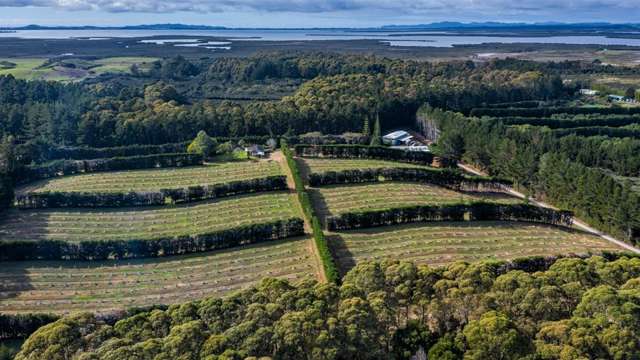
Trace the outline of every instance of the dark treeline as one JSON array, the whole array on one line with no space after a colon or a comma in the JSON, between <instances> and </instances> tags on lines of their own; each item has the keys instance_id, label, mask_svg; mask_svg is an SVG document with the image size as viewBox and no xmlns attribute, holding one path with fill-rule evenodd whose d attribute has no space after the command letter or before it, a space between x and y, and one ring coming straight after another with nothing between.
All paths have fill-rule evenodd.
<instances>
[{"instance_id":1,"label":"dark treeline","mask_svg":"<svg viewBox=\"0 0 640 360\"><path fill-rule=\"evenodd\" d=\"M194 66L201 71L195 77L191 74L193 66L178 64L187 60L168 59L166 65L186 70L184 76L173 70L159 72L178 75L145 78L142 82L112 82L62 85L41 81L25 82L5 75L0 82L2 93L19 95L0 97L0 133L12 135L22 142L38 139L57 145L73 146L110 147L123 145L176 143L191 140L201 129L214 137L238 137L252 135L268 135L299 134L316 131L328 134L361 131L365 120L379 113L384 127L411 124L416 109L426 101L438 106L466 111L486 103L555 98L567 95L558 76L537 72L510 70L491 62L479 65L472 62L432 63L361 56L303 54L291 55L276 53L245 59L217 59L208 64L206 72L201 64ZM206 99L206 85L220 77L232 81L259 81L264 78L288 79L302 77L306 82L291 95L276 101L235 103L226 101L218 102Z\"/></svg>"},{"instance_id":2,"label":"dark treeline","mask_svg":"<svg viewBox=\"0 0 640 360\"><path fill-rule=\"evenodd\" d=\"M384 181L394 181L428 183L453 189L457 191L498 191L503 190L505 185L509 186L513 184L510 180L488 177L463 175L461 171L449 169L405 168L397 167L399 168L387 168L359 169L339 171L332 171L321 173L313 173L309 174L309 185L316 187L321 186L340 184L351 184Z\"/></svg>"},{"instance_id":3,"label":"dark treeline","mask_svg":"<svg viewBox=\"0 0 640 360\"><path fill-rule=\"evenodd\" d=\"M640 196L631 187L629 183L594 167L605 167L622 175L637 175L640 163L640 157L636 151L639 143L634 139L612 139L605 137L580 137L573 135L558 139L547 131L536 128L509 128L498 122L466 117L460 114L425 108L425 115L438 123L443 133L438 143L447 155L462 159L487 171L493 175L512 179L517 186L535 196L555 202L559 205L575 211L577 215L600 229L632 242L637 242L640 228Z\"/></svg>"},{"instance_id":4,"label":"dark treeline","mask_svg":"<svg viewBox=\"0 0 640 360\"><path fill-rule=\"evenodd\" d=\"M18 182L22 183L59 176L106 171L128 170L173 167L181 167L203 165L203 157L201 154L185 153L178 153L176 154L159 154L86 160L56 160L44 164L27 166L20 169L15 175Z\"/></svg>"},{"instance_id":5,"label":"dark treeline","mask_svg":"<svg viewBox=\"0 0 640 360\"><path fill-rule=\"evenodd\" d=\"M0 339L11 339L26 338L42 326L57 320L59 316L48 314L17 314L13 315L5 314L0 314Z\"/></svg>"},{"instance_id":6,"label":"dark treeline","mask_svg":"<svg viewBox=\"0 0 640 360\"><path fill-rule=\"evenodd\" d=\"M92 260L125 259L167 256L208 251L304 235L303 221L297 217L286 220L282 220L266 223L246 225L226 230L208 233L139 240L134 239L126 240L108 240L68 242L64 241L44 240L4 241L0 243L0 260Z\"/></svg>"},{"instance_id":7,"label":"dark treeline","mask_svg":"<svg viewBox=\"0 0 640 360\"><path fill-rule=\"evenodd\" d=\"M634 107L540 107L536 108L475 108L470 111L469 116L480 117L486 116L493 117L548 117L557 114L588 115L586 114L612 115L633 115L640 114L640 108Z\"/></svg>"},{"instance_id":8,"label":"dark treeline","mask_svg":"<svg viewBox=\"0 0 640 360\"><path fill-rule=\"evenodd\" d=\"M494 119L501 122L505 125L522 125L545 126L552 129L559 129L581 127L601 126L620 127L640 123L640 115L595 115L591 114L585 115L554 114L553 116L540 118L534 117L499 117Z\"/></svg>"},{"instance_id":9,"label":"dark treeline","mask_svg":"<svg viewBox=\"0 0 640 360\"><path fill-rule=\"evenodd\" d=\"M317 283L311 280L292 285L283 280L266 279L254 287L224 298L212 298L134 314L113 324L88 313L69 316L41 328L25 342L16 360L77 358L102 360L119 359L157 360L162 359L310 359L340 360L409 359L419 352L418 358L432 360L483 359L519 360L526 359L615 359L636 360L640 352L638 312L640 259L625 257L607 259L596 256L585 259L577 258L546 259L538 257L519 259L513 262L487 261L471 264L460 262L437 268L400 261L361 262L344 276L342 285Z\"/></svg>"},{"instance_id":10,"label":"dark treeline","mask_svg":"<svg viewBox=\"0 0 640 360\"><path fill-rule=\"evenodd\" d=\"M261 192L283 190L287 190L286 175L235 181L224 183L208 185L191 186L184 188L162 189L158 191L144 191L120 193L70 192L33 192L16 195L15 207L22 209L55 208L62 208L69 207L73 208L84 207L90 208L105 207L159 206L170 204L179 204L220 198L237 195Z\"/></svg>"},{"instance_id":11,"label":"dark treeline","mask_svg":"<svg viewBox=\"0 0 640 360\"><path fill-rule=\"evenodd\" d=\"M325 221L328 231L341 231L355 229L423 222L442 221L478 221L482 220L505 221L518 221L535 222L556 225L570 226L572 222L572 213L567 211L561 211L525 204L499 204L480 202L442 205L426 205L348 213L327 217Z\"/></svg>"},{"instance_id":12,"label":"dark treeline","mask_svg":"<svg viewBox=\"0 0 640 360\"><path fill-rule=\"evenodd\" d=\"M594 136L605 136L611 138L631 138L640 139L640 129L620 127L596 126L591 126L587 127L581 127L556 129L551 132L556 136L560 137L570 135L574 135L587 137Z\"/></svg>"}]
</instances>

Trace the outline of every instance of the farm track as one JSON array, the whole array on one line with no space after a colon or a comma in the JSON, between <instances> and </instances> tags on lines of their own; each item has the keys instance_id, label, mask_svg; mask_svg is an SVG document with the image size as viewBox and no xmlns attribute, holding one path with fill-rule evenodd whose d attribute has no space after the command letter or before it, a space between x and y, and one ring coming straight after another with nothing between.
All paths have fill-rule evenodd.
<instances>
[{"instance_id":1,"label":"farm track","mask_svg":"<svg viewBox=\"0 0 640 360\"><path fill-rule=\"evenodd\" d=\"M282 175L282 171L275 161L238 161L215 164L207 164L202 166L121 171L92 173L72 175L49 179L29 184L18 189L16 193L54 191L69 192L118 192L141 191L155 191L165 188L181 188L190 186L219 184L233 181L246 180L270 176Z\"/></svg>"},{"instance_id":2,"label":"farm track","mask_svg":"<svg viewBox=\"0 0 640 360\"><path fill-rule=\"evenodd\" d=\"M600 237L616 245L634 253L640 254L640 249L617 239L592 227L580 219L574 218L573 225L580 229ZM466 171L476 175L487 175L469 165L461 163L457 163L459 167ZM541 207L555 209L555 207L547 203L533 199L529 200L536 205ZM512 188L508 188L508 192L513 195L520 198L525 199L526 197L523 193L519 192Z\"/></svg>"},{"instance_id":3,"label":"farm track","mask_svg":"<svg viewBox=\"0 0 640 360\"><path fill-rule=\"evenodd\" d=\"M220 296L254 285L265 276L297 280L307 277L314 272L314 261L308 250L309 238L298 238L212 252L148 260L82 262L48 261L6 262L0 271L0 312L7 313L36 312L47 312L64 313L76 310L106 312L133 306L141 306L153 304L172 304L210 296Z\"/></svg>"}]
</instances>

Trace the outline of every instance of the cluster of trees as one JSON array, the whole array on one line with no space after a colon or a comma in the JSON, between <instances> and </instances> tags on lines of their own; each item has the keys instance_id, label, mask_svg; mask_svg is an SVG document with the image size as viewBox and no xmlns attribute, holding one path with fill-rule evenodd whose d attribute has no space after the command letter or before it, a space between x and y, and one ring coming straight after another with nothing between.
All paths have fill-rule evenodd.
<instances>
[{"instance_id":1,"label":"cluster of trees","mask_svg":"<svg viewBox=\"0 0 640 360\"><path fill-rule=\"evenodd\" d=\"M637 176L640 167L640 157L637 150L640 143L635 139L612 139L605 137L582 137L571 135L559 139L545 131L535 127L526 128L505 126L499 122L466 117L461 114L426 107L421 110L423 116L435 121L442 132L438 144L447 155L475 165L487 171L492 175L513 179L516 186L535 196L549 200L574 211L581 217L600 229L632 242L637 242L640 226L640 195L634 190L629 182L600 168L616 171L620 175Z\"/></svg>"},{"instance_id":2,"label":"cluster of trees","mask_svg":"<svg viewBox=\"0 0 640 360\"><path fill-rule=\"evenodd\" d=\"M181 153L174 154L158 154L123 157L118 157L101 159L79 160L56 160L44 164L27 166L20 169L16 176L17 182L27 182L59 176L93 172L127 170L172 167L181 167L203 165L203 156L199 154Z\"/></svg>"},{"instance_id":3,"label":"cluster of trees","mask_svg":"<svg viewBox=\"0 0 640 360\"><path fill-rule=\"evenodd\" d=\"M458 359L637 359L640 352L638 310L640 295L640 259L625 257L610 260L595 256L588 258L564 258L552 261L540 258L521 259L512 263L489 261L471 264L460 262L437 268L400 261L362 262L346 274L341 285L304 281L294 286L283 280L266 279L254 287L225 298L212 298L139 313L110 324L91 314L77 314L65 317L40 329L25 342L16 360L47 358L54 359L220 359L409 359L416 353L429 360Z\"/></svg>"},{"instance_id":4,"label":"cluster of trees","mask_svg":"<svg viewBox=\"0 0 640 360\"><path fill-rule=\"evenodd\" d=\"M340 277L337 267L324 234L321 224L312 204L310 197L305 187L298 164L293 158L293 154L286 140L282 138L281 143L281 148L286 160L292 175L297 196L302 208L306 220L310 223L313 237L317 249L323 266L324 274L329 282L336 283L339 281Z\"/></svg>"},{"instance_id":5,"label":"cluster of trees","mask_svg":"<svg viewBox=\"0 0 640 360\"><path fill-rule=\"evenodd\" d=\"M572 212L549 209L527 204L500 204L481 202L440 205L422 205L394 208L382 210L376 210L346 213L325 218L328 231L338 231L421 222L442 221L476 221L480 220L521 221L542 223L554 225L571 226L573 217Z\"/></svg>"},{"instance_id":6,"label":"cluster of trees","mask_svg":"<svg viewBox=\"0 0 640 360\"><path fill-rule=\"evenodd\" d=\"M297 156L310 157L347 158L362 158L386 160L427 165L431 165L434 161L434 155L430 152L420 152L403 150L380 146L354 145L321 145L299 144L295 146L295 151Z\"/></svg>"},{"instance_id":7,"label":"cluster of trees","mask_svg":"<svg viewBox=\"0 0 640 360\"><path fill-rule=\"evenodd\" d=\"M394 181L428 183L454 189L458 191L501 191L506 186L512 185L511 181L504 179L490 177L474 176L464 175L461 171L449 169L407 168L397 167L399 168L386 168L358 169L339 171L330 171L322 173L311 173L308 180L310 185L314 187L339 184L347 184L386 181Z\"/></svg>"},{"instance_id":8,"label":"cluster of trees","mask_svg":"<svg viewBox=\"0 0 640 360\"><path fill-rule=\"evenodd\" d=\"M372 121L379 112L382 127L411 124L416 109L427 100L435 105L466 111L485 103L561 97L565 95L560 78L540 71L517 71L492 63L478 65L471 62L459 62L435 64L405 60L394 60L363 56L349 56L325 54L280 54L262 54L248 59L217 59L208 63L194 64L184 59L165 59L140 81L116 81L80 84L49 84L43 81L24 82L5 75L1 78L0 85L3 95L0 99L0 118L7 119L1 123L0 130L4 135L13 135L21 141L42 140L55 145L103 147L140 144L159 144L189 141L202 129L214 137L236 137L252 135L268 135L299 134L315 131L331 134L362 131L366 119ZM277 101L219 102L208 100L204 88L213 80L258 82L271 77L286 79L297 78L307 80L297 91Z\"/></svg>"},{"instance_id":9,"label":"cluster of trees","mask_svg":"<svg viewBox=\"0 0 640 360\"><path fill-rule=\"evenodd\" d=\"M4 241L0 242L0 260L93 260L124 259L167 256L207 251L304 235L303 219L292 218L267 223L245 225L225 230L209 233L177 236L153 239L138 240L134 239L124 240L84 241L72 242L52 240L44 240L34 241L26 240Z\"/></svg>"},{"instance_id":10,"label":"cluster of trees","mask_svg":"<svg viewBox=\"0 0 640 360\"><path fill-rule=\"evenodd\" d=\"M191 186L184 188L162 189L158 191L146 191L119 193L73 192L33 192L18 194L15 201L15 207L22 209L55 208L63 208L68 207L77 208L150 206L160 206L170 204L186 203L259 192L283 190L287 189L286 175L234 181L219 184Z\"/></svg>"}]
</instances>

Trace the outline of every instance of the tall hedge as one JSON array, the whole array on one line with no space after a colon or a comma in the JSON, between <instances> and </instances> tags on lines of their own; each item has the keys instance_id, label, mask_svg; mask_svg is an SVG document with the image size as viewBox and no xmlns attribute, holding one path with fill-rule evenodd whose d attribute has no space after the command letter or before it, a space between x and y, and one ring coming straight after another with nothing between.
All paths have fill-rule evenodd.
<instances>
[{"instance_id":1,"label":"tall hedge","mask_svg":"<svg viewBox=\"0 0 640 360\"><path fill-rule=\"evenodd\" d=\"M160 206L167 204L186 203L250 193L283 190L287 189L286 176L271 176L269 177L235 181L226 183L187 187L183 188L163 189L156 191L151 191L120 193L78 192L33 192L16 195L15 206L22 209L81 207L93 208L100 207Z\"/></svg>"},{"instance_id":2,"label":"tall hedge","mask_svg":"<svg viewBox=\"0 0 640 360\"><path fill-rule=\"evenodd\" d=\"M295 146L296 155L310 157L347 158L357 158L386 160L426 165L430 166L438 162L441 167L452 167L456 164L454 160L434 156L431 152L421 152L404 150L381 146L351 145L306 145L300 144Z\"/></svg>"},{"instance_id":3,"label":"tall hedge","mask_svg":"<svg viewBox=\"0 0 640 360\"><path fill-rule=\"evenodd\" d=\"M636 107L540 107L536 108L475 108L470 111L470 116L479 117L485 116L496 117L516 116L523 117L547 117L556 114L570 114L574 115L583 114L593 114L610 115L614 114L619 115L629 115L640 114L640 108Z\"/></svg>"},{"instance_id":4,"label":"tall hedge","mask_svg":"<svg viewBox=\"0 0 640 360\"><path fill-rule=\"evenodd\" d=\"M340 279L339 273L334 259L324 234L319 220L314 211L309 195L306 191L299 168L296 163L285 139L281 140L281 147L286 159L288 166L291 170L295 185L297 195L305 216L311 224L313 238L322 262L325 275L329 282L338 283Z\"/></svg>"},{"instance_id":5,"label":"tall hedge","mask_svg":"<svg viewBox=\"0 0 640 360\"><path fill-rule=\"evenodd\" d=\"M208 251L249 244L257 243L303 235L304 231L303 219L291 218L286 220L282 220L259 224L253 224L215 232L201 234L166 237L154 239L143 239L71 242L52 240L44 240L32 241L24 240L0 242L0 260L92 260L125 259L167 256Z\"/></svg>"},{"instance_id":6,"label":"tall hedge","mask_svg":"<svg viewBox=\"0 0 640 360\"><path fill-rule=\"evenodd\" d=\"M326 221L328 231L338 231L421 222L444 221L462 221L466 219L470 221L479 220L524 221L568 226L572 225L572 213L568 211L561 211L524 204L496 204L480 202L468 204L464 203L434 206L413 206L381 210L347 213L328 217Z\"/></svg>"},{"instance_id":7,"label":"tall hedge","mask_svg":"<svg viewBox=\"0 0 640 360\"><path fill-rule=\"evenodd\" d=\"M445 169L398 168L376 168L372 169L359 169L339 171L332 171L321 173L313 173L309 175L309 184L315 187L328 185L362 183L383 181L398 181L428 183L438 185L460 191L495 190L501 190L506 186L511 186L512 182L508 180L492 177L472 176L466 175L457 170Z\"/></svg>"},{"instance_id":8,"label":"tall hedge","mask_svg":"<svg viewBox=\"0 0 640 360\"><path fill-rule=\"evenodd\" d=\"M584 115L564 117L552 116L554 117L519 117L515 116L503 117L484 117L483 120L498 121L505 125L521 125L544 126L554 129L562 129L597 126L620 127L640 123L640 114L634 115L600 115L594 116Z\"/></svg>"},{"instance_id":9,"label":"tall hedge","mask_svg":"<svg viewBox=\"0 0 640 360\"><path fill-rule=\"evenodd\" d=\"M139 169L192 166L203 164L203 156L198 154L178 153L172 154L161 154L137 156L108 158L88 160L57 160L44 164L25 167L19 175L18 182L25 183L25 182L65 175L106 171L129 170Z\"/></svg>"}]
</instances>

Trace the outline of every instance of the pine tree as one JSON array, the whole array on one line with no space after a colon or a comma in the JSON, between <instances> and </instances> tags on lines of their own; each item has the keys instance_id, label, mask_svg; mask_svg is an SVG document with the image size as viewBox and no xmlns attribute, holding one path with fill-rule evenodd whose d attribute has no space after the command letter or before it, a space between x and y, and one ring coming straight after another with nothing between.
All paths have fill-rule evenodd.
<instances>
[{"instance_id":1,"label":"pine tree","mask_svg":"<svg viewBox=\"0 0 640 360\"><path fill-rule=\"evenodd\" d=\"M371 140L370 145L373 146L380 146L381 144L381 135L380 122L379 115L380 114L376 115L376 120L374 126L373 133L371 137Z\"/></svg>"}]
</instances>

